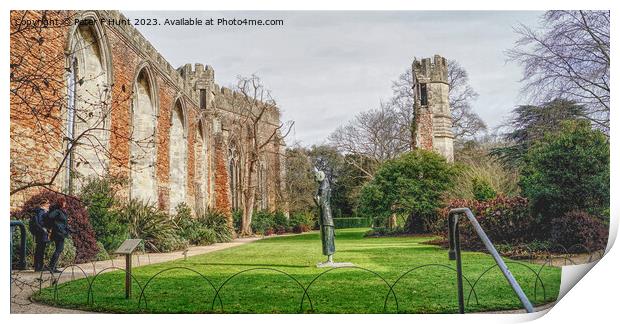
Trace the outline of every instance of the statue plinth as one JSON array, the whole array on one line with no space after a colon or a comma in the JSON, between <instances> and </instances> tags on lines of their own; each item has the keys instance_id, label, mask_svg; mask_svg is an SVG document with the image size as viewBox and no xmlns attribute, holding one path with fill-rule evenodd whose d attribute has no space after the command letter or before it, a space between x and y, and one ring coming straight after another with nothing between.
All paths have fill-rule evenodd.
<instances>
[{"instance_id":1,"label":"statue plinth","mask_svg":"<svg viewBox=\"0 0 620 324\"><path fill-rule=\"evenodd\" d=\"M322 263L317 263L317 268L339 268L354 267L356 266L352 263L348 262L320 262Z\"/></svg>"}]
</instances>

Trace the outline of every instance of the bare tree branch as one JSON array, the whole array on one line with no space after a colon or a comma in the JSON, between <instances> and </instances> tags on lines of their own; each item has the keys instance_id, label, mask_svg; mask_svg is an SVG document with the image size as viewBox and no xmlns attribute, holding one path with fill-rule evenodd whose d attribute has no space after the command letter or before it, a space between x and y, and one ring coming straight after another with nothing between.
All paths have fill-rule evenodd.
<instances>
[{"instance_id":1,"label":"bare tree branch","mask_svg":"<svg viewBox=\"0 0 620 324\"><path fill-rule=\"evenodd\" d=\"M254 74L249 77L238 77L237 84L232 95L228 98L228 105L234 109L236 114L232 124L232 130L241 139L238 144L241 163L240 187L242 195L242 213L241 236L252 235L251 223L256 199L256 190L258 185L257 172L259 162L266 154L269 145L280 144L293 128L293 122L282 123L275 125L271 123L279 120L279 111L270 91L263 85L259 77Z\"/></svg>"},{"instance_id":2,"label":"bare tree branch","mask_svg":"<svg viewBox=\"0 0 620 324\"><path fill-rule=\"evenodd\" d=\"M80 28L72 36L76 45L69 51L49 52L49 44L66 43L68 31L72 30L77 13L70 11L14 11L11 16L10 90L11 130L10 134L11 148L11 196L32 188L59 188L58 180L61 175L78 180L94 172L108 172L108 165L113 162L122 169L125 157L116 155L108 149L107 143L111 138L132 142L139 147L144 145L138 140L134 140L125 130L111 128L111 117L115 109L126 109L133 93L121 91L112 96L112 84L108 84L106 65L97 71L85 65L80 69L67 63L90 52L101 57L103 52L94 33L92 39L82 37ZM48 19L57 23L53 24L27 24L26 21L44 21ZM35 163L32 159L33 154L39 154L43 162ZM71 81L75 84L75 89L70 88ZM31 151L32 155L23 154Z\"/></svg>"},{"instance_id":3,"label":"bare tree branch","mask_svg":"<svg viewBox=\"0 0 620 324\"><path fill-rule=\"evenodd\" d=\"M414 135L414 116L413 77L412 72L409 68L392 83L393 97L386 103L382 103L378 109L371 109L357 114L351 121L335 130L329 137L329 142L342 153L352 156L365 156L374 162L369 167L368 163L358 163L350 158L344 160L371 178L377 165L412 149L411 145ZM486 125L478 115L472 110L471 103L478 95L469 84L468 74L456 61L452 60L448 63L448 72L450 87L449 98L453 120L453 130L457 139L471 137L486 129Z\"/></svg>"},{"instance_id":4,"label":"bare tree branch","mask_svg":"<svg viewBox=\"0 0 620 324\"><path fill-rule=\"evenodd\" d=\"M531 104L540 104L551 101L557 98L574 101L585 106L588 112L586 116L592 123L608 134L609 130L610 90L609 86L610 64L609 11L548 11L542 16L540 30L536 30L522 24L515 27L515 31L520 37L514 48L507 51L509 59L518 63L523 67L523 83L522 93Z\"/></svg>"}]
</instances>

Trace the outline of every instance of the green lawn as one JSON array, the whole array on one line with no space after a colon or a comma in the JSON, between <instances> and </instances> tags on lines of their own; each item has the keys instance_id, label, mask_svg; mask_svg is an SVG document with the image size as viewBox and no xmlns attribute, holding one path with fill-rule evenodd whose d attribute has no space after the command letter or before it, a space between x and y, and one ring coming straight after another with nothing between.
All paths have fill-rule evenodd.
<instances>
[{"instance_id":1,"label":"green lawn","mask_svg":"<svg viewBox=\"0 0 620 324\"><path fill-rule=\"evenodd\" d=\"M337 230L335 262L349 262L368 270L343 268L332 270L315 267L316 262L323 261L318 233L308 233L294 236L269 238L237 247L176 261L135 268L134 275L142 286L158 272L175 267L189 268L201 274L185 269L175 269L164 272L152 278L144 292L148 303L138 303L140 290L135 282L132 299L124 300L124 273L120 271L107 272L98 276L92 285L93 297L92 303L87 302L88 282L84 279L58 285L57 301L54 300L53 288L49 288L34 296L35 300L66 307L106 312L132 313L141 312L168 313L298 313L304 296L302 312L329 313L457 313L456 273L446 267L455 268L455 261L449 261L447 250L425 243L429 237L363 238L366 229ZM520 302L497 267L485 274L476 285L478 304L473 296L465 312L521 308ZM557 298L560 281L560 268L544 267L540 274L546 293L546 301L539 283L534 297L535 274L522 264L530 265L537 272L541 265L508 262L508 265L530 299L537 305ZM486 270L495 263L488 254L463 252L463 274L473 283ZM438 264L419 268L403 276L390 292L389 286L409 270L428 264ZM220 291L219 298L212 309L215 292L209 281L218 289L228 279ZM307 292L312 302L312 308L303 290L310 285ZM469 285L465 282L465 297L469 292ZM383 303L388 295L386 309Z\"/></svg>"}]
</instances>

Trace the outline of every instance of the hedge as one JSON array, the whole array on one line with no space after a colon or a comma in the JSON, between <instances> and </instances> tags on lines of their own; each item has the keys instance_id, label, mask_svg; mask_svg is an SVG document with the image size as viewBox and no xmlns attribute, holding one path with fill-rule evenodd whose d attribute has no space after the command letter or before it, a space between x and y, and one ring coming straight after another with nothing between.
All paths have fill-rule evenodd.
<instances>
[{"instance_id":1,"label":"hedge","mask_svg":"<svg viewBox=\"0 0 620 324\"><path fill-rule=\"evenodd\" d=\"M334 222L336 228L350 228L371 227L372 223L372 219L371 218L359 217L344 217L340 218L333 218Z\"/></svg>"},{"instance_id":2,"label":"hedge","mask_svg":"<svg viewBox=\"0 0 620 324\"><path fill-rule=\"evenodd\" d=\"M494 244L509 244L513 245L530 242L536 239L549 239L540 231L535 219L530 212L527 198L520 197L511 197L499 196L493 199L485 201L467 200L456 199L449 202L448 206L444 208L440 211L440 217L434 228L435 232L441 235L447 241L448 235L447 222L449 211L453 208L468 207L473 212L482 228ZM462 248L477 250L483 250L484 246L471 224L463 218L460 223L460 243Z\"/></svg>"}]
</instances>

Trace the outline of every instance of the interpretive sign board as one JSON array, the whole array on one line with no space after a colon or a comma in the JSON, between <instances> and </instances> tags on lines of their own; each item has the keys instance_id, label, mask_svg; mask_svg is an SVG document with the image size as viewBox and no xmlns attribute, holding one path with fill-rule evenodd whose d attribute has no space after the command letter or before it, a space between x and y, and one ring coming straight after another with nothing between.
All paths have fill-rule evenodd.
<instances>
[{"instance_id":1,"label":"interpretive sign board","mask_svg":"<svg viewBox=\"0 0 620 324\"><path fill-rule=\"evenodd\" d=\"M118 254L132 254L133 252L143 239L127 239L122 243L116 251L115 253Z\"/></svg>"},{"instance_id":2,"label":"interpretive sign board","mask_svg":"<svg viewBox=\"0 0 620 324\"><path fill-rule=\"evenodd\" d=\"M125 255L126 262L125 271L125 296L128 300L131 296L131 285L132 277L131 273L132 267L132 262L131 255L143 239L126 239L121 245L114 253L119 254Z\"/></svg>"}]
</instances>

